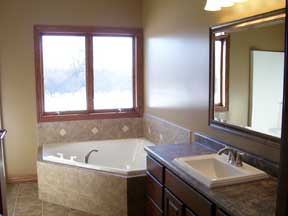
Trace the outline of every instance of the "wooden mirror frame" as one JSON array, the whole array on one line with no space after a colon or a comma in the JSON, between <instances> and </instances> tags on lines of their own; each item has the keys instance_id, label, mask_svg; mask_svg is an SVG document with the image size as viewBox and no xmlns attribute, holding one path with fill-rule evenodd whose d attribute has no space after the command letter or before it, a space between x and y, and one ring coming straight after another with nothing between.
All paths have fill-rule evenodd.
<instances>
[{"instance_id":1,"label":"wooden mirror frame","mask_svg":"<svg viewBox=\"0 0 288 216\"><path fill-rule=\"evenodd\" d=\"M288 11L287 9L288 1L286 0L286 13L285 34L286 38L285 39L285 61L284 68L285 66L284 75L284 79L283 100L283 104L282 127L281 139L280 158L279 169L278 186L277 197L276 216L287 216L288 214L288 183L287 185L288 179L288 132L287 134L288 128L288 73Z\"/></svg>"},{"instance_id":2,"label":"wooden mirror frame","mask_svg":"<svg viewBox=\"0 0 288 216\"><path fill-rule=\"evenodd\" d=\"M270 135L255 131L244 128L239 126L224 122L221 122L214 120L214 84L215 86L214 77L214 38L216 33L223 32L235 32L235 29L243 29L250 28L256 25L269 22L278 22L281 20L285 20L285 8L277 10L238 20L222 24L210 27L209 31L210 35L210 69L209 92L209 120L208 124L210 127L245 137L256 141L265 143L269 142L275 144L279 144L281 139Z\"/></svg>"}]
</instances>

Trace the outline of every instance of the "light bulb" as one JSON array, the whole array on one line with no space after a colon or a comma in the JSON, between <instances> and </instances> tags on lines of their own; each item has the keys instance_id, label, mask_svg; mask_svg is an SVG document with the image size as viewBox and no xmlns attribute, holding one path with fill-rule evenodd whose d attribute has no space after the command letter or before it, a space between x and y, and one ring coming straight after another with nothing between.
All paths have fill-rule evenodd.
<instances>
[{"instance_id":1,"label":"light bulb","mask_svg":"<svg viewBox=\"0 0 288 216\"><path fill-rule=\"evenodd\" d=\"M221 7L219 3L219 0L207 0L206 5L204 9L207 11L217 11L221 10Z\"/></svg>"},{"instance_id":2,"label":"light bulb","mask_svg":"<svg viewBox=\"0 0 288 216\"><path fill-rule=\"evenodd\" d=\"M234 1L232 0L220 0L221 3L221 7L229 7L234 5Z\"/></svg>"},{"instance_id":3,"label":"light bulb","mask_svg":"<svg viewBox=\"0 0 288 216\"><path fill-rule=\"evenodd\" d=\"M249 0L234 0L235 3L240 3L248 1Z\"/></svg>"}]
</instances>

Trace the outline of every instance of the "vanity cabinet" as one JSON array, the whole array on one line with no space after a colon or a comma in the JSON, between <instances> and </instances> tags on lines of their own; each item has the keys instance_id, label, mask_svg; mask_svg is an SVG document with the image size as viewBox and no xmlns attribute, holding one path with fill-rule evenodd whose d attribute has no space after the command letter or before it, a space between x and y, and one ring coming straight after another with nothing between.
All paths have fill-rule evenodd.
<instances>
[{"instance_id":1,"label":"vanity cabinet","mask_svg":"<svg viewBox=\"0 0 288 216\"><path fill-rule=\"evenodd\" d=\"M216 216L229 216L221 210L219 209L217 209L216 214Z\"/></svg>"},{"instance_id":2,"label":"vanity cabinet","mask_svg":"<svg viewBox=\"0 0 288 216\"><path fill-rule=\"evenodd\" d=\"M165 189L164 197L164 201L165 205L164 206L164 215L167 216L181 216L183 215L184 205L181 201L176 198L169 190Z\"/></svg>"},{"instance_id":3,"label":"vanity cabinet","mask_svg":"<svg viewBox=\"0 0 288 216\"><path fill-rule=\"evenodd\" d=\"M229 216L226 214L216 207L217 206L189 185L187 184L180 178L155 159L148 155L147 158L147 178L146 195L147 197L146 216L159 216L157 215L166 216Z\"/></svg>"}]
</instances>

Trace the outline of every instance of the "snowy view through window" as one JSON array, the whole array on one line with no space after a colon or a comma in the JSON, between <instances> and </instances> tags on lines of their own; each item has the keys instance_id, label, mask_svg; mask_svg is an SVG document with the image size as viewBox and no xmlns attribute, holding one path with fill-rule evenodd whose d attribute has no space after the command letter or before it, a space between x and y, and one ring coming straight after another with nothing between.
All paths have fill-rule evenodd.
<instances>
[{"instance_id":1,"label":"snowy view through window","mask_svg":"<svg viewBox=\"0 0 288 216\"><path fill-rule=\"evenodd\" d=\"M43 52L44 90L45 112L71 111L87 110L86 95L86 74L85 36L42 36Z\"/></svg>"},{"instance_id":2,"label":"snowy view through window","mask_svg":"<svg viewBox=\"0 0 288 216\"><path fill-rule=\"evenodd\" d=\"M98 36L93 38L93 51L94 73L94 109L102 109L133 108L133 80L132 82L133 74L133 41L132 37L102 37Z\"/></svg>"},{"instance_id":3,"label":"snowy view through window","mask_svg":"<svg viewBox=\"0 0 288 216\"><path fill-rule=\"evenodd\" d=\"M51 36L47 35L42 37L43 54L44 96L45 112L78 111L87 110L86 81L86 61L85 36ZM93 41L94 93L94 110L105 109L110 109L133 108L133 37L112 37L94 36Z\"/></svg>"}]
</instances>

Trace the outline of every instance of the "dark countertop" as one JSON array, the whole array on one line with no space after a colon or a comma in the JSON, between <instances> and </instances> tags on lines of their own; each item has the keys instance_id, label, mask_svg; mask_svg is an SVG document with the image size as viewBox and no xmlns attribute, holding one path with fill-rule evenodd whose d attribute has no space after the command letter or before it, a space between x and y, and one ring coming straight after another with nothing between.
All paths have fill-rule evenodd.
<instances>
[{"instance_id":1,"label":"dark countertop","mask_svg":"<svg viewBox=\"0 0 288 216\"><path fill-rule=\"evenodd\" d=\"M170 144L151 146L145 148L149 155L153 157L191 186L214 203L220 208L232 216L268 216L275 215L277 191L277 183L276 178L272 177L264 180L257 181L210 189L186 173L175 165L172 160L177 157L189 156L213 153L216 152L199 143L194 143L192 144Z\"/></svg>"}]
</instances>

